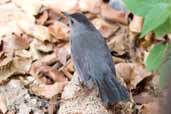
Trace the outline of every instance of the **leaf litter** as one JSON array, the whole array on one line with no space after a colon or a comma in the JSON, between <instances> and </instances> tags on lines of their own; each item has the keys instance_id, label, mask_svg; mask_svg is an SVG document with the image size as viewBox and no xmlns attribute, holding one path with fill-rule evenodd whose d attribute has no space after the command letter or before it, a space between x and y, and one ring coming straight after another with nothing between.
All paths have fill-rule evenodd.
<instances>
[{"instance_id":1,"label":"leaf litter","mask_svg":"<svg viewBox=\"0 0 171 114\"><path fill-rule=\"evenodd\" d=\"M0 3L0 27L4 29L0 29L0 109L0 113L7 114L54 114L85 114L89 113L96 114L146 114L159 113L159 103L161 94L158 82L158 75L146 71L143 62L149 50L152 43L152 35L146 36L145 41L139 41L138 35L142 29L142 25L143 21L141 17L134 16L132 21L129 18L129 12L125 11L123 6L117 6L112 0L109 4L105 1L99 0L52 0L2 0ZM79 82L78 76L75 72L74 66L71 58L69 40L69 33L70 29L68 26L67 20L61 11L64 11L70 13L79 12L83 12L101 33L104 37L112 53L118 56L113 56L113 62L115 62L117 76L121 83L129 90L131 102L123 103L119 103L108 110L102 105L97 92L97 88L90 91L82 87ZM122 7L118 11L117 7ZM138 41L140 45L136 46Z\"/></svg>"}]
</instances>

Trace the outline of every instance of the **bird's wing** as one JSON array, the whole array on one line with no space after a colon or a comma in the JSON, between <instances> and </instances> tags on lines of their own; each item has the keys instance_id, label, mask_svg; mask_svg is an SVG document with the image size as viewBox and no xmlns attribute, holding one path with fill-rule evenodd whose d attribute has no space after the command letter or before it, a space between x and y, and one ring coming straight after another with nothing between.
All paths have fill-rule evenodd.
<instances>
[{"instance_id":1,"label":"bird's wing","mask_svg":"<svg viewBox=\"0 0 171 114\"><path fill-rule=\"evenodd\" d=\"M112 71L113 75L115 75L115 71L113 62L112 61L112 57L108 48L104 40L101 35L97 32L99 34L94 34L94 32L86 32L82 34L81 34L74 39L72 37L73 41L71 41L71 50L73 61L77 71L84 82L89 83L92 78L102 74L99 74L109 70ZM107 70L106 70L106 66L109 69ZM82 38L79 38L77 37L81 37Z\"/></svg>"},{"instance_id":2,"label":"bird's wing","mask_svg":"<svg viewBox=\"0 0 171 114\"><path fill-rule=\"evenodd\" d=\"M98 36L99 40L99 44L103 44L99 47L99 50L102 50L100 51L102 55L103 57L104 55L105 60L104 60L109 66L115 77L116 75L116 73L114 65L112 58L111 52L110 51L104 39L100 33L98 31L96 35Z\"/></svg>"}]
</instances>

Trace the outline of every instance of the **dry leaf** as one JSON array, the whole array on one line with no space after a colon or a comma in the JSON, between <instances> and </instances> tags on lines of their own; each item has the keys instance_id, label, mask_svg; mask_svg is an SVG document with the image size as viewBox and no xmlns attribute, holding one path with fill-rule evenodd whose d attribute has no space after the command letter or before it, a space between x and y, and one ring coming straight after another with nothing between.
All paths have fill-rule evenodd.
<instances>
[{"instance_id":1,"label":"dry leaf","mask_svg":"<svg viewBox=\"0 0 171 114\"><path fill-rule=\"evenodd\" d=\"M108 23L102 19L97 18L95 19L94 19L92 23L94 24L96 28L100 31L104 38L108 38L109 37L116 32L117 29L118 31L119 26L112 25Z\"/></svg>"},{"instance_id":2,"label":"dry leaf","mask_svg":"<svg viewBox=\"0 0 171 114\"><path fill-rule=\"evenodd\" d=\"M115 67L118 75L121 77L127 82L131 80L132 80L133 77L132 76L133 71L132 64L130 63L118 63L120 64L116 64Z\"/></svg>"},{"instance_id":3,"label":"dry leaf","mask_svg":"<svg viewBox=\"0 0 171 114\"><path fill-rule=\"evenodd\" d=\"M19 20L18 23L18 25L22 31L29 35L30 35L35 38L36 38L41 41L48 41L53 42L53 41L50 36L48 30L48 28L44 26L39 25L35 25L34 23L27 21L23 20Z\"/></svg>"},{"instance_id":4,"label":"dry leaf","mask_svg":"<svg viewBox=\"0 0 171 114\"><path fill-rule=\"evenodd\" d=\"M23 74L27 73L31 66L31 57L25 57L25 55L21 54L20 55L16 55L16 57L12 58L9 56L8 56L4 59L5 60L1 62L0 67L0 75L1 73L0 78L0 83L3 81L7 80L10 76L17 73L21 73ZM20 53L22 53L21 51Z\"/></svg>"},{"instance_id":5,"label":"dry leaf","mask_svg":"<svg viewBox=\"0 0 171 114\"><path fill-rule=\"evenodd\" d=\"M48 17L48 11L47 10L43 12L43 13L36 16L37 17L36 20L36 24L43 25L44 25L45 21L47 21Z\"/></svg>"},{"instance_id":6,"label":"dry leaf","mask_svg":"<svg viewBox=\"0 0 171 114\"><path fill-rule=\"evenodd\" d=\"M109 48L112 50L114 50L114 51L123 53L124 52L129 52L129 48L130 48L128 41L129 43L128 32L128 31L126 27L125 26L115 25L120 27L117 29L117 31L114 36L111 37L109 42L108 43ZM119 47L118 45L119 43Z\"/></svg>"},{"instance_id":7,"label":"dry leaf","mask_svg":"<svg viewBox=\"0 0 171 114\"><path fill-rule=\"evenodd\" d=\"M141 107L141 110L142 114L161 114L161 105L159 101L158 100L156 101L145 104Z\"/></svg>"},{"instance_id":8,"label":"dry leaf","mask_svg":"<svg viewBox=\"0 0 171 114\"><path fill-rule=\"evenodd\" d=\"M145 47L145 49L150 47L150 46L154 44L155 40L154 41L155 37L154 39L154 34L150 32L151 33L149 33L144 37L145 38L141 40L141 44L140 44L144 49Z\"/></svg>"},{"instance_id":9,"label":"dry leaf","mask_svg":"<svg viewBox=\"0 0 171 114\"><path fill-rule=\"evenodd\" d=\"M33 16L41 12L42 8L41 0L33 0L35 1L29 0L12 0L12 1L15 5L19 7L28 15Z\"/></svg>"},{"instance_id":10,"label":"dry leaf","mask_svg":"<svg viewBox=\"0 0 171 114\"><path fill-rule=\"evenodd\" d=\"M34 17L31 17L27 15L23 12L17 7L13 4L11 3L6 4L0 5L0 27L4 29L0 29L0 38L1 38L5 35L7 35L11 33L21 34L19 33L23 32L18 28L17 24L17 20L21 20L20 19L31 22L34 22Z\"/></svg>"},{"instance_id":11,"label":"dry leaf","mask_svg":"<svg viewBox=\"0 0 171 114\"><path fill-rule=\"evenodd\" d=\"M64 65L66 64L67 60L67 58L70 54L70 48L68 43L66 44L65 45L61 47L60 45L60 47L56 47L55 50L55 52L57 55L58 60Z\"/></svg>"},{"instance_id":12,"label":"dry leaf","mask_svg":"<svg viewBox=\"0 0 171 114\"><path fill-rule=\"evenodd\" d=\"M123 77L126 81L128 85L128 88L131 89L135 88L137 84L143 80L145 78L151 75L151 73L147 72L144 67L144 66L138 63L120 63L116 65L116 69L118 74L119 74L119 76Z\"/></svg>"},{"instance_id":13,"label":"dry leaf","mask_svg":"<svg viewBox=\"0 0 171 114\"><path fill-rule=\"evenodd\" d=\"M78 11L79 7L78 0L46 0L42 1L43 5L47 7L49 9L51 9L56 12L64 11L67 12L73 12L71 13Z\"/></svg>"},{"instance_id":14,"label":"dry leaf","mask_svg":"<svg viewBox=\"0 0 171 114\"><path fill-rule=\"evenodd\" d=\"M51 53L53 54L49 54L41 58L40 62L43 64L47 65L51 65L57 62L58 58L57 60L57 56L56 53Z\"/></svg>"},{"instance_id":15,"label":"dry leaf","mask_svg":"<svg viewBox=\"0 0 171 114\"><path fill-rule=\"evenodd\" d=\"M66 84L66 82L57 82L52 85L46 85L42 84L38 86L32 87L31 89L33 93L39 96L44 96L44 97L49 99L58 94L62 92L63 89Z\"/></svg>"},{"instance_id":16,"label":"dry leaf","mask_svg":"<svg viewBox=\"0 0 171 114\"><path fill-rule=\"evenodd\" d=\"M143 92L135 96L133 96L134 101L136 102L134 103L141 104L146 104L154 101L158 99L153 95L152 95L147 92Z\"/></svg>"},{"instance_id":17,"label":"dry leaf","mask_svg":"<svg viewBox=\"0 0 171 114\"><path fill-rule=\"evenodd\" d=\"M70 37L68 35L69 29L67 25L61 22L57 21L56 20L53 24L48 27L49 28L49 32L54 38L55 36L55 38L58 42L61 41L68 41L68 37Z\"/></svg>"},{"instance_id":18,"label":"dry leaf","mask_svg":"<svg viewBox=\"0 0 171 114\"><path fill-rule=\"evenodd\" d=\"M36 73L41 75L42 74L41 78L42 77L44 76L44 75L49 78L50 78L55 82L63 82L67 81L63 73L51 67L47 66L40 66L37 70L36 72L38 72Z\"/></svg>"},{"instance_id":19,"label":"dry leaf","mask_svg":"<svg viewBox=\"0 0 171 114\"><path fill-rule=\"evenodd\" d=\"M134 15L133 19L130 24L129 27L130 31L133 32L140 33L142 29L143 23L143 18L139 16Z\"/></svg>"},{"instance_id":20,"label":"dry leaf","mask_svg":"<svg viewBox=\"0 0 171 114\"><path fill-rule=\"evenodd\" d=\"M58 101L57 96L56 96L51 99L50 100L48 108L48 114L54 114L57 110L56 105L57 107L58 102L57 99Z\"/></svg>"},{"instance_id":21,"label":"dry leaf","mask_svg":"<svg viewBox=\"0 0 171 114\"><path fill-rule=\"evenodd\" d=\"M102 2L102 0L80 0L79 3L80 10L86 12L84 11L88 11L92 13L100 13Z\"/></svg>"},{"instance_id":22,"label":"dry leaf","mask_svg":"<svg viewBox=\"0 0 171 114\"><path fill-rule=\"evenodd\" d=\"M25 34L17 34L13 33L14 37L13 39L15 40L14 43L15 46L18 46L17 50L18 49L27 49L28 48L31 41L31 38L29 37ZM9 41L12 40L11 38Z\"/></svg>"},{"instance_id":23,"label":"dry leaf","mask_svg":"<svg viewBox=\"0 0 171 114\"><path fill-rule=\"evenodd\" d=\"M74 66L72 61L71 60L69 61L65 64L63 68L61 68L64 73L66 76L67 77L70 79L72 79L74 71Z\"/></svg>"},{"instance_id":24,"label":"dry leaf","mask_svg":"<svg viewBox=\"0 0 171 114\"><path fill-rule=\"evenodd\" d=\"M124 24L128 24L127 14L123 11L119 11L115 10L107 4L103 3L101 6L101 12L102 18L103 16L106 20L107 19L111 21L118 22Z\"/></svg>"}]
</instances>

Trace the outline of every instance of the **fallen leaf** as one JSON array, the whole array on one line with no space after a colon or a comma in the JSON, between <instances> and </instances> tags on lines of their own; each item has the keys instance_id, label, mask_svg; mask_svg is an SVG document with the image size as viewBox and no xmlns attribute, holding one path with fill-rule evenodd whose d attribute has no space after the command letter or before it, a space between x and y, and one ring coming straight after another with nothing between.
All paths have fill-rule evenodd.
<instances>
[{"instance_id":1,"label":"fallen leaf","mask_svg":"<svg viewBox=\"0 0 171 114\"><path fill-rule=\"evenodd\" d=\"M51 65L57 62L58 61L56 53L51 53L53 54L49 54L41 58L40 61L41 63L47 65Z\"/></svg>"},{"instance_id":2,"label":"fallen leaf","mask_svg":"<svg viewBox=\"0 0 171 114\"><path fill-rule=\"evenodd\" d=\"M145 104L141 107L141 113L144 114L161 114L161 105L159 101L155 101L153 102L152 102Z\"/></svg>"},{"instance_id":3,"label":"fallen leaf","mask_svg":"<svg viewBox=\"0 0 171 114\"><path fill-rule=\"evenodd\" d=\"M53 41L49 34L48 29L47 27L39 25L37 25L31 22L24 20L18 20L18 22L17 23L20 29L27 34L30 35L35 38L41 41L48 41L53 42Z\"/></svg>"},{"instance_id":4,"label":"fallen leaf","mask_svg":"<svg viewBox=\"0 0 171 114\"><path fill-rule=\"evenodd\" d=\"M53 47L52 43L44 43L37 40L36 39L34 45L37 50L41 52L48 53L52 52L53 51Z\"/></svg>"},{"instance_id":5,"label":"fallen leaf","mask_svg":"<svg viewBox=\"0 0 171 114\"><path fill-rule=\"evenodd\" d=\"M133 32L140 33L142 30L143 22L143 18L139 16L134 15L133 19L129 25L129 28L131 32Z\"/></svg>"},{"instance_id":6,"label":"fallen leaf","mask_svg":"<svg viewBox=\"0 0 171 114\"><path fill-rule=\"evenodd\" d=\"M56 107L59 101L57 101L58 99L56 95L55 97L51 98L49 103L48 110L48 114L54 114L57 110L57 108Z\"/></svg>"},{"instance_id":7,"label":"fallen leaf","mask_svg":"<svg viewBox=\"0 0 171 114\"><path fill-rule=\"evenodd\" d=\"M144 66L138 63L120 63L116 65L116 69L119 76L123 77L123 78L127 83L127 85L130 90L137 87L135 86L145 78L151 76L151 73L147 72L144 68Z\"/></svg>"},{"instance_id":8,"label":"fallen leaf","mask_svg":"<svg viewBox=\"0 0 171 114\"><path fill-rule=\"evenodd\" d=\"M40 77L44 77L45 74L46 78L51 78L51 80L53 80L55 82L63 82L67 81L63 73L51 67L47 66L41 66L36 70L38 71L36 71L38 75L43 75Z\"/></svg>"},{"instance_id":9,"label":"fallen leaf","mask_svg":"<svg viewBox=\"0 0 171 114\"><path fill-rule=\"evenodd\" d=\"M29 37L25 34L17 34L13 33L14 39L13 37L14 41L14 42L13 46L14 44L17 48L18 49L27 49L28 48L31 41L31 38ZM10 40L8 42L11 40L13 39L8 39Z\"/></svg>"},{"instance_id":10,"label":"fallen leaf","mask_svg":"<svg viewBox=\"0 0 171 114\"><path fill-rule=\"evenodd\" d=\"M91 12L92 13L100 13L102 2L102 0L80 0L79 3L80 10L84 12L87 11Z\"/></svg>"},{"instance_id":11,"label":"fallen leaf","mask_svg":"<svg viewBox=\"0 0 171 114\"><path fill-rule=\"evenodd\" d=\"M78 0L61 0L63 1L59 0L52 0L54 1L50 0L45 0L41 2L43 3L42 4L48 8L49 9L51 9L56 12L64 11L65 12L73 12L71 13L78 11L79 9L79 7Z\"/></svg>"},{"instance_id":12,"label":"fallen leaf","mask_svg":"<svg viewBox=\"0 0 171 114\"><path fill-rule=\"evenodd\" d=\"M57 82L51 85L46 85L42 84L38 86L32 87L31 89L33 93L39 96L44 96L44 97L49 99L58 94L62 92L64 87L66 84L66 82Z\"/></svg>"},{"instance_id":13,"label":"fallen leaf","mask_svg":"<svg viewBox=\"0 0 171 114\"><path fill-rule=\"evenodd\" d=\"M135 102L135 103L140 104L147 104L156 100L158 99L153 95L152 95L147 92L143 92L135 96L133 96L133 98Z\"/></svg>"},{"instance_id":14,"label":"fallen leaf","mask_svg":"<svg viewBox=\"0 0 171 114\"><path fill-rule=\"evenodd\" d=\"M71 60L67 62L61 69L64 73L66 76L67 77L70 79L72 79L74 71L75 71L74 66L72 61Z\"/></svg>"},{"instance_id":15,"label":"fallen leaf","mask_svg":"<svg viewBox=\"0 0 171 114\"><path fill-rule=\"evenodd\" d=\"M128 43L130 39L128 37L128 31L126 27L121 25L117 25L119 24L115 25L116 26L120 27L118 28L116 33L115 34L115 35L110 38L109 42L107 42L108 45L111 50L115 50L114 51L123 53L124 52L129 52L130 48L130 47L129 43ZM119 47L118 45L119 43Z\"/></svg>"},{"instance_id":16,"label":"fallen leaf","mask_svg":"<svg viewBox=\"0 0 171 114\"><path fill-rule=\"evenodd\" d=\"M60 46L59 46L55 48L55 52L57 55L58 60L64 65L66 64L68 58L67 58L70 54L70 47L68 43L67 44Z\"/></svg>"},{"instance_id":17,"label":"fallen leaf","mask_svg":"<svg viewBox=\"0 0 171 114\"><path fill-rule=\"evenodd\" d=\"M8 78L14 74L19 73L20 73L24 74L28 72L31 66L31 57L25 57L25 55L24 55L20 54L22 55L17 55L17 56L13 58L9 56L7 56L2 62L1 60L0 69L0 75L1 73L0 78L0 82L1 84L3 80L4 81L8 79Z\"/></svg>"},{"instance_id":18,"label":"fallen leaf","mask_svg":"<svg viewBox=\"0 0 171 114\"><path fill-rule=\"evenodd\" d=\"M43 5L42 7L41 0L33 0L35 1L29 0L12 0L12 1L15 5L19 7L28 15L33 16L41 12Z\"/></svg>"},{"instance_id":19,"label":"fallen leaf","mask_svg":"<svg viewBox=\"0 0 171 114\"><path fill-rule=\"evenodd\" d=\"M11 3L7 3L7 4L0 5L0 27L4 29L0 29L0 39L5 35L7 35L13 33L19 34L23 32L19 29L21 28L18 28L17 24L17 20L21 20L20 19L31 22L34 22L34 17L33 17L27 15L18 8L18 7Z\"/></svg>"},{"instance_id":20,"label":"fallen leaf","mask_svg":"<svg viewBox=\"0 0 171 114\"><path fill-rule=\"evenodd\" d=\"M94 24L96 28L100 31L104 38L108 38L117 31L115 30L118 30L119 26L112 25L108 23L102 19L98 18L97 18L95 19L94 19L92 23Z\"/></svg>"},{"instance_id":21,"label":"fallen leaf","mask_svg":"<svg viewBox=\"0 0 171 114\"><path fill-rule=\"evenodd\" d=\"M107 4L105 3L104 2L101 6L101 13L102 17L108 20L121 23L124 24L128 24L128 19L126 18L128 18L126 13L123 11L119 11L115 10Z\"/></svg>"},{"instance_id":22,"label":"fallen leaf","mask_svg":"<svg viewBox=\"0 0 171 114\"><path fill-rule=\"evenodd\" d=\"M127 82L131 81L133 79L132 75L133 71L132 64L130 63L120 63L115 65L116 69L117 72L120 77L121 77Z\"/></svg>"},{"instance_id":23,"label":"fallen leaf","mask_svg":"<svg viewBox=\"0 0 171 114\"><path fill-rule=\"evenodd\" d=\"M45 21L47 21L48 17L48 11L46 9L43 13L36 16L36 24L43 25L44 25Z\"/></svg>"},{"instance_id":24,"label":"fallen leaf","mask_svg":"<svg viewBox=\"0 0 171 114\"><path fill-rule=\"evenodd\" d=\"M133 69L134 70L132 75L133 79L132 81L131 79L131 84L133 87L137 87L135 86L145 78L151 76L151 73L146 71L143 65L136 63L132 65L134 66L132 67Z\"/></svg>"},{"instance_id":25,"label":"fallen leaf","mask_svg":"<svg viewBox=\"0 0 171 114\"><path fill-rule=\"evenodd\" d=\"M55 38L58 42L63 41L68 41L68 37L70 37L68 35L69 29L67 25L58 21L55 21L52 25L48 26L49 32L54 38L55 36Z\"/></svg>"}]
</instances>

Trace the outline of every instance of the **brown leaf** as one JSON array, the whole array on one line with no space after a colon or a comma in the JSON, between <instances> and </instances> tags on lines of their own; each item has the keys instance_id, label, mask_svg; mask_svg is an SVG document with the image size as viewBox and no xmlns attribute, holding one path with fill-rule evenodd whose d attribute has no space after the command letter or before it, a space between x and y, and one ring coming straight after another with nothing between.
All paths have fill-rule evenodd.
<instances>
[{"instance_id":1,"label":"brown leaf","mask_svg":"<svg viewBox=\"0 0 171 114\"><path fill-rule=\"evenodd\" d=\"M15 46L19 48L16 49L24 49L28 48L31 41L30 37L29 37L25 34L19 34L13 33L14 39L15 40L14 43Z\"/></svg>"},{"instance_id":2,"label":"brown leaf","mask_svg":"<svg viewBox=\"0 0 171 114\"><path fill-rule=\"evenodd\" d=\"M27 73L31 66L31 57L27 56L24 53L26 52L19 52L21 53L17 55L13 58L9 56L5 57L3 60L2 62L1 60L0 69L0 84L3 81L7 80L7 78L8 78L14 74L16 73L20 73L24 74ZM21 54L22 53L24 54Z\"/></svg>"},{"instance_id":3,"label":"brown leaf","mask_svg":"<svg viewBox=\"0 0 171 114\"><path fill-rule=\"evenodd\" d=\"M68 43L62 46L60 46L55 48L55 52L57 55L58 60L64 65L66 64L67 60L67 58L70 54L70 48Z\"/></svg>"},{"instance_id":4,"label":"brown leaf","mask_svg":"<svg viewBox=\"0 0 171 114\"><path fill-rule=\"evenodd\" d=\"M107 19L111 21L118 22L124 24L128 24L127 14L123 11L119 11L115 10L107 4L103 3L101 6L101 12L102 18L103 16L106 20Z\"/></svg>"},{"instance_id":5,"label":"brown leaf","mask_svg":"<svg viewBox=\"0 0 171 114\"><path fill-rule=\"evenodd\" d=\"M33 93L39 96L44 96L46 98L51 98L56 95L62 92L63 89L66 84L66 82L57 82L51 85L46 85L42 84L38 86L33 87L30 89L34 92Z\"/></svg>"},{"instance_id":6,"label":"brown leaf","mask_svg":"<svg viewBox=\"0 0 171 114\"><path fill-rule=\"evenodd\" d=\"M93 23L98 30L100 31L104 38L107 38L111 36L119 27L119 26L112 25L108 23L102 19L97 18L93 20Z\"/></svg>"},{"instance_id":7,"label":"brown leaf","mask_svg":"<svg viewBox=\"0 0 171 114\"><path fill-rule=\"evenodd\" d=\"M47 10L45 11L41 14L40 13L37 17L36 15L37 19L36 17L36 23L40 25L43 25L48 18L48 11Z\"/></svg>"},{"instance_id":8,"label":"brown leaf","mask_svg":"<svg viewBox=\"0 0 171 114\"><path fill-rule=\"evenodd\" d=\"M12 0L13 3L17 5L16 6L20 7L27 15L29 15L33 16L39 13L40 11L41 13L42 7L41 0L33 0L35 1L29 0Z\"/></svg>"},{"instance_id":9,"label":"brown leaf","mask_svg":"<svg viewBox=\"0 0 171 114\"><path fill-rule=\"evenodd\" d=\"M71 13L78 11L79 7L78 2L78 0L52 0L54 1L47 0L49 1L45 0L47 1L42 1L43 5L47 7L49 9L51 9L56 12L64 11L65 12L73 12Z\"/></svg>"},{"instance_id":10,"label":"brown leaf","mask_svg":"<svg viewBox=\"0 0 171 114\"><path fill-rule=\"evenodd\" d=\"M37 69L36 73L37 71L37 74L42 74L41 78L42 77L46 76L46 78L51 78L51 80L53 80L55 82L65 82L66 80L66 79L63 73L51 67L47 66L41 66Z\"/></svg>"},{"instance_id":11,"label":"brown leaf","mask_svg":"<svg viewBox=\"0 0 171 114\"><path fill-rule=\"evenodd\" d=\"M51 98L49 103L48 110L48 114L54 114L57 110L57 108L56 107L58 102L57 99L58 101L57 96L56 96L52 98Z\"/></svg>"},{"instance_id":12,"label":"brown leaf","mask_svg":"<svg viewBox=\"0 0 171 114\"><path fill-rule=\"evenodd\" d=\"M154 34L150 32L150 33L147 34L143 40L142 39L140 43L142 44L140 44L143 48L147 49L145 48L149 48L153 43L154 45L155 39L154 41L155 37L154 39Z\"/></svg>"},{"instance_id":13,"label":"brown leaf","mask_svg":"<svg viewBox=\"0 0 171 114\"><path fill-rule=\"evenodd\" d=\"M58 21L55 21L52 26L51 24L49 27L48 26L49 32L54 38L55 36L55 38L58 42L61 41L68 41L68 40L69 35L68 37L69 28L66 26L67 25L63 23Z\"/></svg>"},{"instance_id":14,"label":"brown leaf","mask_svg":"<svg viewBox=\"0 0 171 114\"><path fill-rule=\"evenodd\" d=\"M23 20L19 20L17 23L20 29L27 34L32 36L37 39L41 41L48 41L53 42L53 40L50 36L48 30L48 28L44 26L39 25L35 25L34 23L27 21Z\"/></svg>"},{"instance_id":15,"label":"brown leaf","mask_svg":"<svg viewBox=\"0 0 171 114\"><path fill-rule=\"evenodd\" d=\"M133 32L140 33L142 29L143 23L143 18L139 16L134 15L133 19L130 24L129 27L130 31Z\"/></svg>"},{"instance_id":16,"label":"brown leaf","mask_svg":"<svg viewBox=\"0 0 171 114\"><path fill-rule=\"evenodd\" d=\"M152 75L150 74L152 73L147 72L144 67L144 66L138 63L120 63L116 65L116 68L117 72L119 75L120 76L124 78L128 85L128 88L131 89L135 88L138 83L140 82L145 78Z\"/></svg>"},{"instance_id":17,"label":"brown leaf","mask_svg":"<svg viewBox=\"0 0 171 114\"><path fill-rule=\"evenodd\" d=\"M0 29L0 39L5 35L7 35L13 33L20 34L22 32L18 27L16 21L20 19L22 19L26 21L34 21L34 18L32 17L30 17L24 13L17 7L13 4L12 3L8 3L6 4L0 5L0 27L4 29Z\"/></svg>"},{"instance_id":18,"label":"brown leaf","mask_svg":"<svg viewBox=\"0 0 171 114\"><path fill-rule=\"evenodd\" d=\"M72 79L74 71L74 66L72 61L68 61L64 66L62 69L62 70L66 76L67 77L70 79Z\"/></svg>"},{"instance_id":19,"label":"brown leaf","mask_svg":"<svg viewBox=\"0 0 171 114\"><path fill-rule=\"evenodd\" d=\"M138 104L146 104L154 101L158 99L157 98L147 92L143 92L135 96L133 96L134 101Z\"/></svg>"},{"instance_id":20,"label":"brown leaf","mask_svg":"<svg viewBox=\"0 0 171 114\"><path fill-rule=\"evenodd\" d=\"M84 11L88 11L92 13L100 13L102 2L102 0L80 0L79 3L80 10L86 12Z\"/></svg>"},{"instance_id":21,"label":"brown leaf","mask_svg":"<svg viewBox=\"0 0 171 114\"><path fill-rule=\"evenodd\" d=\"M58 58L57 60L57 56L56 53L51 53L53 54L49 54L45 56L42 58L41 58L40 62L43 64L47 65L51 65L57 62Z\"/></svg>"},{"instance_id":22,"label":"brown leaf","mask_svg":"<svg viewBox=\"0 0 171 114\"><path fill-rule=\"evenodd\" d=\"M133 79L132 74L133 72L132 65L128 63L120 63L115 65L116 69L116 70L119 75L120 76L127 82L131 81Z\"/></svg>"},{"instance_id":23,"label":"brown leaf","mask_svg":"<svg viewBox=\"0 0 171 114\"><path fill-rule=\"evenodd\" d=\"M141 110L142 114L161 114L161 105L159 101L158 100L156 101L145 104L141 107Z\"/></svg>"}]
</instances>

